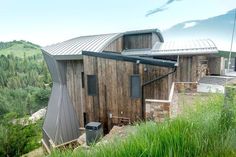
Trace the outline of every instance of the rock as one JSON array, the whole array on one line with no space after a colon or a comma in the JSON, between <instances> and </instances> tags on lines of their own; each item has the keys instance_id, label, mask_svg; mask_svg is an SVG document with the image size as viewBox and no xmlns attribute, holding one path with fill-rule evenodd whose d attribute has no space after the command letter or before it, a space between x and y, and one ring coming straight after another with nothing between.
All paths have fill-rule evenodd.
<instances>
[{"instance_id":1,"label":"rock","mask_svg":"<svg viewBox=\"0 0 236 157\"><path fill-rule=\"evenodd\" d=\"M108 142L108 140L102 140L96 144L97 146L101 145L109 143Z\"/></svg>"},{"instance_id":2,"label":"rock","mask_svg":"<svg viewBox=\"0 0 236 157\"><path fill-rule=\"evenodd\" d=\"M86 144L86 134L84 132L78 139L77 141L79 144L80 145Z\"/></svg>"},{"instance_id":3,"label":"rock","mask_svg":"<svg viewBox=\"0 0 236 157\"><path fill-rule=\"evenodd\" d=\"M41 109L34 113L29 117L29 122L30 120L33 124L34 123L44 117L46 113L46 108L42 108L44 109Z\"/></svg>"}]
</instances>

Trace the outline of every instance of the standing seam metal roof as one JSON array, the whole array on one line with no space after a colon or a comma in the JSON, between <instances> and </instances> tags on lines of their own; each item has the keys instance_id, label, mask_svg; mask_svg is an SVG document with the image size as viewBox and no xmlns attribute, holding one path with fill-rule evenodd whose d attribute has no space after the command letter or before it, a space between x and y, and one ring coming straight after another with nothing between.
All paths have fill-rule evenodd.
<instances>
[{"instance_id":1,"label":"standing seam metal roof","mask_svg":"<svg viewBox=\"0 0 236 157\"><path fill-rule=\"evenodd\" d=\"M176 41L161 43L156 43L151 51L152 51L153 54L157 54L161 55L161 54L165 55L188 54L197 54L212 53L216 53L218 52L217 48L213 42L209 39L203 39L199 40L183 41Z\"/></svg>"},{"instance_id":2,"label":"standing seam metal roof","mask_svg":"<svg viewBox=\"0 0 236 157\"><path fill-rule=\"evenodd\" d=\"M135 51L129 50L128 51L126 50L121 53L125 55L130 55L149 56L158 56L177 55L194 55L207 54L211 54L218 53L218 50L214 43L214 42L209 39L201 39L201 40L181 41L173 41L161 43L162 42L157 42L153 47L151 50L133 50Z\"/></svg>"},{"instance_id":3,"label":"standing seam metal roof","mask_svg":"<svg viewBox=\"0 0 236 157\"><path fill-rule=\"evenodd\" d=\"M84 36L68 40L68 41L63 42L53 45L42 48L42 49L51 55L55 56L60 55L76 55L81 54L81 53L83 50L96 52L101 52L108 44L116 39L122 35L121 33L114 33L112 34L108 34L89 36Z\"/></svg>"},{"instance_id":4,"label":"standing seam metal roof","mask_svg":"<svg viewBox=\"0 0 236 157\"><path fill-rule=\"evenodd\" d=\"M144 30L140 30L130 31L122 33L116 33L106 34L87 36L83 36L65 41L60 43L44 47L42 50L50 55L59 57L63 59L63 56L70 56L81 55L81 51L85 51L102 52L106 46L110 45L109 44L117 39L123 35L137 34L152 33L156 33L160 39L161 43L162 42L164 41L162 36L159 30L157 29L148 29Z\"/></svg>"}]
</instances>

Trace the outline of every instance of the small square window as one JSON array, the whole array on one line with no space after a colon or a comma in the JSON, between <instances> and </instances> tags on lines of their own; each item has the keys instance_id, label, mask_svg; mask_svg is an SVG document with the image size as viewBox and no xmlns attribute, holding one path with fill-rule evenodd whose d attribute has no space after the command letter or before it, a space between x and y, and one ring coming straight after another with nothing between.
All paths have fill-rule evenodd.
<instances>
[{"instance_id":1,"label":"small square window","mask_svg":"<svg viewBox=\"0 0 236 157\"><path fill-rule=\"evenodd\" d=\"M97 80L96 75L87 75L87 80L88 94L90 96L96 96L97 94Z\"/></svg>"}]
</instances>

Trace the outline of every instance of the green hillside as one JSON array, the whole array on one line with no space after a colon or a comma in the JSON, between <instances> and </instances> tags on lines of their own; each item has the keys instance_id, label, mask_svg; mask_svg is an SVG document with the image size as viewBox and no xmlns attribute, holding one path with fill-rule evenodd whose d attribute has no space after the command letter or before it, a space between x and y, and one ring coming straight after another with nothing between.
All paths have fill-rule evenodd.
<instances>
[{"instance_id":1,"label":"green hillside","mask_svg":"<svg viewBox=\"0 0 236 157\"><path fill-rule=\"evenodd\" d=\"M41 47L37 45L26 41L21 40L21 41L2 42L0 42L0 55L12 55L22 58L25 57L23 56L27 57L35 55L37 55L41 54L40 48Z\"/></svg>"},{"instance_id":2,"label":"green hillside","mask_svg":"<svg viewBox=\"0 0 236 157\"><path fill-rule=\"evenodd\" d=\"M45 62L44 61L39 46L29 42L23 41L14 41L10 42L0 42L0 156L20 156L28 152L41 146L40 141L42 137L41 133L42 123L42 119L35 124L31 124L26 126L21 124L13 124L12 122L20 119L29 117L33 113L37 111L42 108L46 107L51 89L52 82Z\"/></svg>"}]
</instances>

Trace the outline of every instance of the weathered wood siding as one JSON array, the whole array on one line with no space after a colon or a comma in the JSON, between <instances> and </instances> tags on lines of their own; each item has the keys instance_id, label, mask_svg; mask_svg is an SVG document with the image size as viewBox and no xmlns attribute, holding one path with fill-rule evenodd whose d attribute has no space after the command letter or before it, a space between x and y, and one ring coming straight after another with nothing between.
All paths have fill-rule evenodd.
<instances>
[{"instance_id":1,"label":"weathered wood siding","mask_svg":"<svg viewBox=\"0 0 236 157\"><path fill-rule=\"evenodd\" d=\"M86 103L85 111L88 116L88 121L100 121L104 125L104 129L110 129L112 124L109 121L108 114L111 113L113 117L122 117L129 118L131 122L133 122L142 119L142 106L141 97L135 99L130 97L130 79L131 75L135 74L139 74L141 79L140 87L144 81L148 81L158 76L164 75L170 71L170 69L153 66L138 64L134 63L102 58L87 56L83 56L84 62L85 84L85 105ZM166 98L168 94L169 88L172 81L167 77L159 82L152 84L145 89L144 96L148 98ZM87 92L87 75L97 75L97 87L98 94L95 96L89 96ZM112 119L112 123L118 123L118 119Z\"/></svg>"},{"instance_id":2,"label":"weathered wood siding","mask_svg":"<svg viewBox=\"0 0 236 157\"><path fill-rule=\"evenodd\" d=\"M139 49L148 48L152 48L152 34L150 33L146 33L148 34L144 34L130 35L125 35L124 38L124 49Z\"/></svg>"},{"instance_id":3,"label":"weathered wood siding","mask_svg":"<svg viewBox=\"0 0 236 157\"><path fill-rule=\"evenodd\" d=\"M223 75L224 73L224 68L225 70L224 63L224 58L222 57L208 57L208 61L209 73L215 75Z\"/></svg>"},{"instance_id":4,"label":"weathered wood siding","mask_svg":"<svg viewBox=\"0 0 236 157\"><path fill-rule=\"evenodd\" d=\"M122 52L124 48L123 47L123 37L121 37L117 39L107 46L104 50L105 51L118 52L118 53Z\"/></svg>"},{"instance_id":5,"label":"weathered wood siding","mask_svg":"<svg viewBox=\"0 0 236 157\"><path fill-rule=\"evenodd\" d=\"M67 86L72 103L74 106L77 113L78 119L79 119L80 127L83 127L84 125L84 121L83 114L85 106L84 99L84 88L82 88L82 78L83 66L83 62L81 61L67 61L67 73L66 71Z\"/></svg>"},{"instance_id":6,"label":"weathered wood siding","mask_svg":"<svg viewBox=\"0 0 236 157\"><path fill-rule=\"evenodd\" d=\"M131 75L135 74L139 74L141 79L141 83L140 85L157 77L162 76L172 71L174 69L148 65L138 64L131 62L122 61L89 56L83 56L83 61L67 61L67 87L73 104L76 110L80 124L80 126L84 126L84 119L88 122L95 121L100 121L104 126L105 131L107 131L111 128L113 123L118 123L118 119L112 119L112 122L108 116L109 112L114 117L123 117L128 118L132 122L142 119L142 102L141 98L131 98L130 93L130 83ZM179 60L179 66L174 74L172 74L165 78L148 85L144 89L144 99L168 99L169 92L173 81L184 82L194 82L200 80L198 79L207 73L207 60L206 56L182 56ZM97 90L97 96L89 96L88 93L87 75L96 75L97 79L97 87L93 87ZM82 88L82 72L84 72L84 88ZM86 113L86 117L84 117L84 113Z\"/></svg>"},{"instance_id":7,"label":"weathered wood siding","mask_svg":"<svg viewBox=\"0 0 236 157\"><path fill-rule=\"evenodd\" d=\"M177 71L175 75L175 80L178 82L194 82L199 81L200 78L204 76L208 73L208 67L207 65L208 61L206 56L181 56L179 59L179 65L177 69Z\"/></svg>"},{"instance_id":8,"label":"weathered wood siding","mask_svg":"<svg viewBox=\"0 0 236 157\"><path fill-rule=\"evenodd\" d=\"M145 99L168 99L169 91L174 78L172 77L174 76L170 75L169 76L165 78L158 81L153 82L152 84L148 85L144 88L144 95ZM143 75L142 75L144 83L145 82L166 74L174 70L170 68L168 68L160 67L148 65L143 65L145 70L143 70Z\"/></svg>"},{"instance_id":9,"label":"weathered wood siding","mask_svg":"<svg viewBox=\"0 0 236 157\"><path fill-rule=\"evenodd\" d=\"M124 50L129 49L139 49L148 48L152 48L156 42L161 41L156 33L144 33L144 34L126 35L122 36L111 43L105 48L104 47L104 51L107 51L120 53Z\"/></svg>"}]
</instances>

